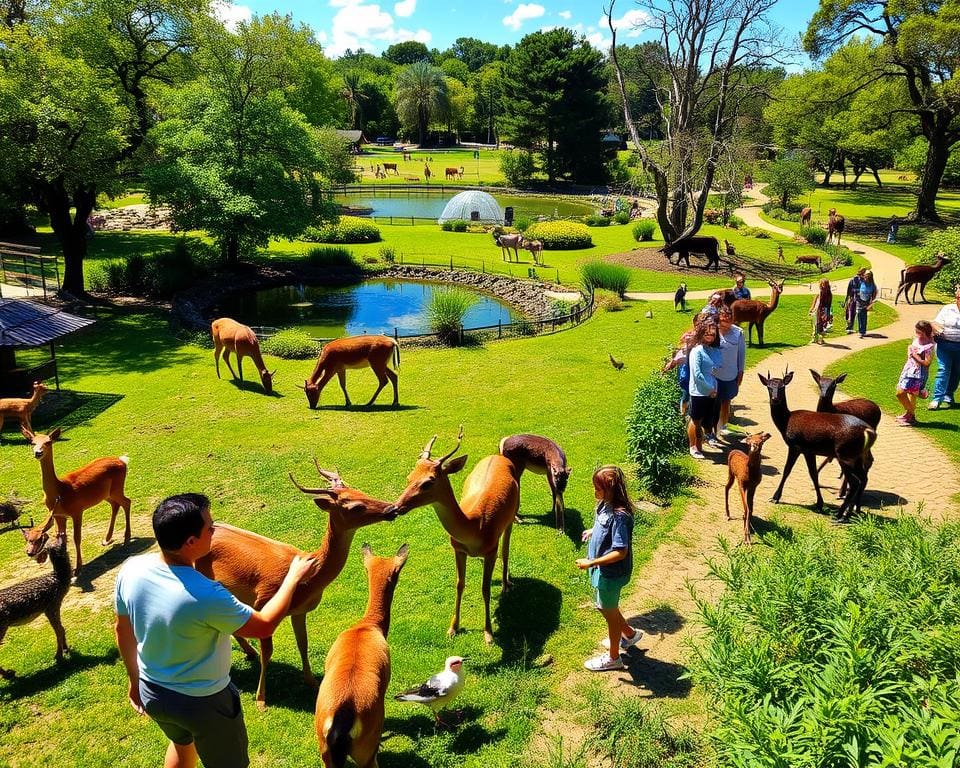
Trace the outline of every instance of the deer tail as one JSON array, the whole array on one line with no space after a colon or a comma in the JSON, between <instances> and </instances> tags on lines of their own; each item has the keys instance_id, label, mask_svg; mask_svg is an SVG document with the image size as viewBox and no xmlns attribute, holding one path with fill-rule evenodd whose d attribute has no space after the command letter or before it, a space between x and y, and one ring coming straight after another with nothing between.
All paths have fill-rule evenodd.
<instances>
[{"instance_id":1,"label":"deer tail","mask_svg":"<svg viewBox=\"0 0 960 768\"><path fill-rule=\"evenodd\" d=\"M868 427L864 431L864 448L862 456L864 462L866 465L872 447L876 441L877 437L877 432L873 429Z\"/></svg>"},{"instance_id":2,"label":"deer tail","mask_svg":"<svg viewBox=\"0 0 960 768\"><path fill-rule=\"evenodd\" d=\"M398 340L394 340L394 351L393 355L395 368L399 369L400 365L400 348Z\"/></svg>"},{"instance_id":3,"label":"deer tail","mask_svg":"<svg viewBox=\"0 0 960 768\"><path fill-rule=\"evenodd\" d=\"M120 461L124 463L125 465L129 465L130 461L130 457L126 455L122 455L118 457Z\"/></svg>"},{"instance_id":4,"label":"deer tail","mask_svg":"<svg viewBox=\"0 0 960 768\"><path fill-rule=\"evenodd\" d=\"M359 728L354 729L355 717L355 712L352 706L342 705L327 722L325 735L326 747L330 757L331 763L336 768L344 768L347 758L351 753L354 735L352 731L357 730L359 736Z\"/></svg>"}]
</instances>

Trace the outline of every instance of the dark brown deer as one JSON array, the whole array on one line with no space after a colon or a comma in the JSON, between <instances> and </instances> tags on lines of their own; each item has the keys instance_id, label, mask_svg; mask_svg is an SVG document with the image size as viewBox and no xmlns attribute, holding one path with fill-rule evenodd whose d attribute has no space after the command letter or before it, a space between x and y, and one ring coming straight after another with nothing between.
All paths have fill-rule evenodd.
<instances>
[{"instance_id":1,"label":"dark brown deer","mask_svg":"<svg viewBox=\"0 0 960 768\"><path fill-rule=\"evenodd\" d=\"M800 214L799 222L800 228L811 225L812 211L811 207L805 207L801 209Z\"/></svg>"},{"instance_id":2,"label":"dark brown deer","mask_svg":"<svg viewBox=\"0 0 960 768\"><path fill-rule=\"evenodd\" d=\"M902 292L908 304L916 302L917 291L919 291L923 303L927 303L924 291L926 286L950 260L942 251L936 255L936 262L932 265L913 265L901 270L901 275L895 299L896 305ZM911 286L913 290L913 300L911 301L909 294Z\"/></svg>"},{"instance_id":3,"label":"dark brown deer","mask_svg":"<svg viewBox=\"0 0 960 768\"><path fill-rule=\"evenodd\" d=\"M793 379L793 372L787 371L782 378L758 376L768 391L771 415L788 448L788 454L779 485L770 501L780 503L784 485L797 459L803 454L816 492L818 512L823 510L823 500L817 474L816 457L821 456L837 459L850 489L838 511L838 521L846 522L854 510L860 511L863 492L866 486L868 471L867 463L871 448L876 439L876 431L859 418L846 414L822 413L805 410L790 411L786 399L786 388Z\"/></svg>"},{"instance_id":4,"label":"dark brown deer","mask_svg":"<svg viewBox=\"0 0 960 768\"><path fill-rule=\"evenodd\" d=\"M710 236L687 236L679 239L673 243L665 244L660 250L668 257L668 263L672 263L670 259L673 254L677 254L677 267L682 259L688 268L690 267L689 255L691 252L704 254L707 259L705 269L709 269L712 263L716 271L719 271L720 260L719 251L719 243L716 237Z\"/></svg>"},{"instance_id":5,"label":"dark brown deer","mask_svg":"<svg viewBox=\"0 0 960 768\"><path fill-rule=\"evenodd\" d=\"M828 228L827 244L832 243L834 236L836 239L835 245L839 246L841 237L844 231L845 225L845 217L836 213L836 208L830 208L828 218Z\"/></svg>"},{"instance_id":6,"label":"dark brown deer","mask_svg":"<svg viewBox=\"0 0 960 768\"><path fill-rule=\"evenodd\" d=\"M769 304L762 301L751 299L739 299L732 302L731 307L733 314L733 322L739 325L745 322L748 323L748 344L752 344L752 333L755 326L757 330L758 344L762 349L764 345L764 324L769 315L776 310L784 286L784 282L777 283L773 281L767 281L771 289L771 299Z\"/></svg>"},{"instance_id":7,"label":"dark brown deer","mask_svg":"<svg viewBox=\"0 0 960 768\"><path fill-rule=\"evenodd\" d=\"M820 254L811 254L809 255L798 255L795 260L795 264L811 265L816 267L819 272L821 268Z\"/></svg>"},{"instance_id":8,"label":"dark brown deer","mask_svg":"<svg viewBox=\"0 0 960 768\"><path fill-rule=\"evenodd\" d=\"M546 475L552 495L556 529L563 531L565 527L563 495L572 469L567 466L565 454L558 444L545 437L529 434L519 434L501 439L498 452L509 459L517 469L519 479L525 469L537 474Z\"/></svg>"},{"instance_id":9,"label":"dark brown deer","mask_svg":"<svg viewBox=\"0 0 960 768\"><path fill-rule=\"evenodd\" d=\"M742 440L748 447L749 453L738 450L731 450L728 455L728 477L725 489L725 502L726 520L731 520L729 505L729 491L736 480L744 509L743 526L744 544L751 544L750 530L755 492L762 478L761 465L761 453L763 444L772 436L768 433L757 433Z\"/></svg>"}]
</instances>

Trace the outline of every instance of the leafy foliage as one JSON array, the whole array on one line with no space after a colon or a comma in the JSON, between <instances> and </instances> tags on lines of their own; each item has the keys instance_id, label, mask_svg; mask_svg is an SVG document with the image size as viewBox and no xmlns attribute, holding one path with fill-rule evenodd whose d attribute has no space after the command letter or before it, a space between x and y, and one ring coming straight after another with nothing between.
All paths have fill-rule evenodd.
<instances>
[{"instance_id":1,"label":"leafy foliage","mask_svg":"<svg viewBox=\"0 0 960 768\"><path fill-rule=\"evenodd\" d=\"M653 220L645 219L635 223L632 229L633 239L638 242L643 242L652 241L656 230L656 225Z\"/></svg>"},{"instance_id":2,"label":"leafy foliage","mask_svg":"<svg viewBox=\"0 0 960 768\"><path fill-rule=\"evenodd\" d=\"M337 222L318 227L310 226L305 229L300 238L309 242L334 243L364 243L377 242L381 240L380 230L375 223L370 220L361 217L341 216Z\"/></svg>"},{"instance_id":3,"label":"leafy foliage","mask_svg":"<svg viewBox=\"0 0 960 768\"><path fill-rule=\"evenodd\" d=\"M514 187L521 188L529 184L536 170L533 154L525 149L502 154L499 161L500 167L508 184Z\"/></svg>"},{"instance_id":4,"label":"leafy foliage","mask_svg":"<svg viewBox=\"0 0 960 768\"><path fill-rule=\"evenodd\" d=\"M798 231L798 235L803 238L812 245L820 246L825 244L827 235L826 231L820 226L802 226Z\"/></svg>"},{"instance_id":5,"label":"leafy foliage","mask_svg":"<svg viewBox=\"0 0 960 768\"><path fill-rule=\"evenodd\" d=\"M437 334L441 341L452 346L459 342L460 334L466 312L478 301L475 294L460 288L445 288L434 292L427 308L427 315L433 332Z\"/></svg>"},{"instance_id":6,"label":"leafy foliage","mask_svg":"<svg viewBox=\"0 0 960 768\"><path fill-rule=\"evenodd\" d=\"M765 192L779 200L781 208L786 209L792 199L815 186L811 172L803 158L798 156L780 157L767 165L765 173L768 183Z\"/></svg>"},{"instance_id":7,"label":"leafy foliage","mask_svg":"<svg viewBox=\"0 0 960 768\"><path fill-rule=\"evenodd\" d=\"M917 263L933 263L938 253L942 252L954 259L941 270L932 282L935 287L945 292L950 292L954 290L954 286L960 285L960 227L955 226L929 233L924 241L921 257Z\"/></svg>"},{"instance_id":8,"label":"leafy foliage","mask_svg":"<svg viewBox=\"0 0 960 768\"><path fill-rule=\"evenodd\" d=\"M592 247L593 243L589 230L584 224L578 222L562 221L536 222L528 228L525 234L528 239L542 241L546 250L572 250Z\"/></svg>"},{"instance_id":9,"label":"leafy foliage","mask_svg":"<svg viewBox=\"0 0 960 768\"><path fill-rule=\"evenodd\" d=\"M611 217L598 214L590 214L584 218L584 223L589 227L603 227L611 225Z\"/></svg>"},{"instance_id":10,"label":"leafy foliage","mask_svg":"<svg viewBox=\"0 0 960 768\"><path fill-rule=\"evenodd\" d=\"M636 389L632 405L627 417L627 447L629 459L635 463L638 480L643 488L660 497L667 498L674 494L689 475L677 461L687 448L686 428L678 409L680 394L674 374L656 372L644 380Z\"/></svg>"},{"instance_id":11,"label":"leafy foliage","mask_svg":"<svg viewBox=\"0 0 960 768\"><path fill-rule=\"evenodd\" d=\"M320 345L314 341L303 331L299 329L284 329L261 342L261 349L263 353L284 359L308 359L318 356L320 349Z\"/></svg>"},{"instance_id":12,"label":"leafy foliage","mask_svg":"<svg viewBox=\"0 0 960 768\"><path fill-rule=\"evenodd\" d=\"M403 124L417 130L420 145L425 146L428 126L432 120L447 117L449 109L449 94L447 81L442 71L425 60L417 60L404 68L397 77L395 92L395 105L398 116Z\"/></svg>"},{"instance_id":13,"label":"leafy foliage","mask_svg":"<svg viewBox=\"0 0 960 768\"><path fill-rule=\"evenodd\" d=\"M616 293L618 297L622 298L628 288L631 276L630 269L622 265L598 261L590 261L582 265L580 269L582 284L587 292L602 289Z\"/></svg>"},{"instance_id":14,"label":"leafy foliage","mask_svg":"<svg viewBox=\"0 0 960 768\"><path fill-rule=\"evenodd\" d=\"M622 311L624 307L622 297L614 291L603 289L596 289L594 299L596 309L609 312L613 312Z\"/></svg>"},{"instance_id":15,"label":"leafy foliage","mask_svg":"<svg viewBox=\"0 0 960 768\"><path fill-rule=\"evenodd\" d=\"M202 244L181 238L171 249L145 255L136 253L123 261L112 261L92 269L89 279L91 290L117 295L168 298L189 286L208 273L214 259L203 248Z\"/></svg>"},{"instance_id":16,"label":"leafy foliage","mask_svg":"<svg viewBox=\"0 0 960 768\"><path fill-rule=\"evenodd\" d=\"M441 227L443 231L452 232L467 232L468 223L461 219L450 220L446 220L442 223Z\"/></svg>"}]
</instances>

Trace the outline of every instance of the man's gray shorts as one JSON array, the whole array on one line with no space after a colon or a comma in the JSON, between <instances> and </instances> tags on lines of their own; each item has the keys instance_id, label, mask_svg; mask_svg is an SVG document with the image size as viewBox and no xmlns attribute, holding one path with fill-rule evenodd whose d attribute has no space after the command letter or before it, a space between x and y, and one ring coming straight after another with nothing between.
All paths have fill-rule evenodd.
<instances>
[{"instance_id":1,"label":"man's gray shorts","mask_svg":"<svg viewBox=\"0 0 960 768\"><path fill-rule=\"evenodd\" d=\"M141 701L146 711L171 741L180 745L194 744L205 768L246 768L249 764L248 743L239 694L232 682L219 692L208 696L196 697L180 694L155 683L140 679Z\"/></svg>"}]
</instances>

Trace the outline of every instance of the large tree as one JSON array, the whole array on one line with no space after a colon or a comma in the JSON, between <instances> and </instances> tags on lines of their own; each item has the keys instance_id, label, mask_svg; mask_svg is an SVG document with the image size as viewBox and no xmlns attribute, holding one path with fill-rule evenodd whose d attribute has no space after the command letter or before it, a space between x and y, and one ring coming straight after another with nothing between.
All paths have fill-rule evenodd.
<instances>
[{"instance_id":1,"label":"large tree","mask_svg":"<svg viewBox=\"0 0 960 768\"><path fill-rule=\"evenodd\" d=\"M568 29L561 28L526 35L512 51L505 66L503 131L514 144L529 149L542 147L546 160L546 170L550 181L568 175L575 181L592 182L604 180L601 132L609 120L609 107L604 97L606 82L602 56L584 39Z\"/></svg>"},{"instance_id":2,"label":"large tree","mask_svg":"<svg viewBox=\"0 0 960 768\"><path fill-rule=\"evenodd\" d=\"M861 74L862 81L866 82L880 78L898 78L905 82L909 98L909 110L918 118L921 133L929 142L915 209L910 215L911 219L940 221L936 206L936 198L951 147L960 141L960 89L953 80L954 72L960 62L960 0L927 0L923 2L908 2L904 0L821 0L819 9L812 18L804 39L804 47L815 58L820 58L839 48L852 35L865 32L878 36L882 43L876 65Z\"/></svg>"},{"instance_id":3,"label":"large tree","mask_svg":"<svg viewBox=\"0 0 960 768\"><path fill-rule=\"evenodd\" d=\"M432 121L446 118L449 111L449 97L446 79L442 71L426 61L419 61L405 67L397 77L395 92L395 103L398 116L406 126L415 127L418 133L418 140L421 147L426 144L428 127Z\"/></svg>"},{"instance_id":4,"label":"large tree","mask_svg":"<svg viewBox=\"0 0 960 768\"><path fill-rule=\"evenodd\" d=\"M386 60L396 65L403 66L423 61L431 61L431 55L429 50L426 45L420 42L411 40L393 44L391 45L383 52L382 57Z\"/></svg>"},{"instance_id":5,"label":"large tree","mask_svg":"<svg viewBox=\"0 0 960 768\"><path fill-rule=\"evenodd\" d=\"M699 230L718 166L730 152L730 142L738 123L740 106L751 102L742 96L757 85L751 74L774 60L776 32L770 28L768 15L776 0L646 0L637 4L643 12L644 26L653 32L664 54L656 70L641 72L646 84L654 89L666 137L656 150L645 145L634 118L623 70L619 63L612 3L605 9L612 35L611 56L617 74L626 123L643 166L653 179L657 203L657 220L668 243ZM658 79L664 69L666 79Z\"/></svg>"}]
</instances>

